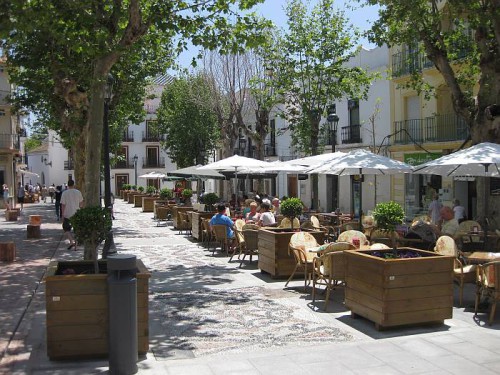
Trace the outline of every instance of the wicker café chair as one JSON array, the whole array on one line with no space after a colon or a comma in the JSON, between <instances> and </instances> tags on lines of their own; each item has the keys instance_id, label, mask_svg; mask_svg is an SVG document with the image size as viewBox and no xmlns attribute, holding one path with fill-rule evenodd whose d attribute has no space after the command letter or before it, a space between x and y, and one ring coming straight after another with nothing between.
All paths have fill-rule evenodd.
<instances>
[{"instance_id":1,"label":"wicker caf\u00e9 chair","mask_svg":"<svg viewBox=\"0 0 500 375\"><path fill-rule=\"evenodd\" d=\"M442 236L437 239L434 251L439 254L453 256L454 258L454 267L453 271L454 275L454 278L457 282L459 286L459 306L462 307L463 297L463 289L465 283L476 283L476 265L464 265L459 258L459 251L455 241L452 237L448 236Z\"/></svg>"},{"instance_id":2,"label":"wicker caf\u00e9 chair","mask_svg":"<svg viewBox=\"0 0 500 375\"><path fill-rule=\"evenodd\" d=\"M475 317L477 314L481 297L489 298L491 302L491 309L488 321L489 326L493 323L495 315L497 302L500 300L500 261L496 261L483 264L484 265L478 265L477 272L477 278L475 304Z\"/></svg>"},{"instance_id":3,"label":"wicker caf\u00e9 chair","mask_svg":"<svg viewBox=\"0 0 500 375\"><path fill-rule=\"evenodd\" d=\"M258 255L258 236L259 230L251 227L252 225L245 225L242 231L244 239L245 244L243 257L241 260L239 267L241 268L246 257L248 254L250 263L252 262L252 258L254 255Z\"/></svg>"},{"instance_id":4,"label":"wicker caf\u00e9 chair","mask_svg":"<svg viewBox=\"0 0 500 375\"><path fill-rule=\"evenodd\" d=\"M369 242L366 237L362 232L355 230L348 230L341 233L340 234L338 238L337 242L347 242L353 244L353 240L356 238L360 240L359 241L360 246L367 245L369 245Z\"/></svg>"},{"instance_id":5,"label":"wicker caf\u00e9 chair","mask_svg":"<svg viewBox=\"0 0 500 375\"><path fill-rule=\"evenodd\" d=\"M208 250L210 250L210 243L214 241L214 236L212 231L210 227L210 219L206 218L208 219L202 219L202 242L203 244L207 243Z\"/></svg>"},{"instance_id":6,"label":"wicker caf\u00e9 chair","mask_svg":"<svg viewBox=\"0 0 500 375\"><path fill-rule=\"evenodd\" d=\"M291 222L289 218L285 217L286 218L283 218L278 228L288 229L292 228ZM298 218L294 218L293 223L293 228L296 229L300 228L300 222Z\"/></svg>"},{"instance_id":7,"label":"wicker caf\u00e9 chair","mask_svg":"<svg viewBox=\"0 0 500 375\"><path fill-rule=\"evenodd\" d=\"M178 211L178 226L179 234L181 234L184 230L187 234L191 234L191 224L189 215L185 212L180 211L179 213Z\"/></svg>"},{"instance_id":8,"label":"wicker caf\u00e9 chair","mask_svg":"<svg viewBox=\"0 0 500 375\"><path fill-rule=\"evenodd\" d=\"M308 259L307 254L307 250L316 247L320 247L316 240L312 234L305 232L298 232L293 234L289 242L289 254L291 253L294 257L296 264L294 269L291 275L287 281L285 287L287 286L294 276L297 271L304 271L304 291L306 290L306 286L309 284L312 274L312 259Z\"/></svg>"},{"instance_id":9,"label":"wicker caf\u00e9 chair","mask_svg":"<svg viewBox=\"0 0 500 375\"><path fill-rule=\"evenodd\" d=\"M246 225L244 220L242 219L237 219L235 222L234 226L234 230L235 236L239 251L238 256L239 260L244 251L245 245L245 241L244 236L242 232L243 227ZM230 262L236 253L236 250L231 256L229 260Z\"/></svg>"},{"instance_id":10,"label":"wicker caf\u00e9 chair","mask_svg":"<svg viewBox=\"0 0 500 375\"><path fill-rule=\"evenodd\" d=\"M344 250L356 250L355 246L346 242L338 242L327 245L320 256L313 259L312 274L312 302L314 305L316 294L316 285L324 285L326 289L325 305L324 309L327 310L328 303L331 291L337 283L345 282L345 261Z\"/></svg>"},{"instance_id":11,"label":"wicker caf\u00e9 chair","mask_svg":"<svg viewBox=\"0 0 500 375\"><path fill-rule=\"evenodd\" d=\"M225 225L212 225L211 227L216 242L218 242L221 247L221 251L223 252L225 251L227 256L229 256L230 244L230 240L227 236L227 226ZM216 245L213 250L212 255L214 255L216 250Z\"/></svg>"}]
</instances>

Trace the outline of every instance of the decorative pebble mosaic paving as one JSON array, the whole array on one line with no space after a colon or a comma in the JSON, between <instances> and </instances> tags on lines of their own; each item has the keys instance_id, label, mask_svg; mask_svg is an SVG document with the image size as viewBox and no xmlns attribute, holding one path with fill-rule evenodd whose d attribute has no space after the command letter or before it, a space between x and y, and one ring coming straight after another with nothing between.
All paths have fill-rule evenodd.
<instances>
[{"instance_id":1,"label":"decorative pebble mosaic paving","mask_svg":"<svg viewBox=\"0 0 500 375\"><path fill-rule=\"evenodd\" d=\"M149 306L159 318L165 334L162 345L153 349L156 357L168 358L181 351L186 355L197 357L210 354L243 352L247 350L278 347L282 347L292 343L296 346L313 344L352 341L353 337L340 329L326 326L324 321L317 318L314 313L300 308L287 298L287 292L273 290L261 287L250 287L228 290L206 290L191 292L172 291L156 293Z\"/></svg>"}]
</instances>

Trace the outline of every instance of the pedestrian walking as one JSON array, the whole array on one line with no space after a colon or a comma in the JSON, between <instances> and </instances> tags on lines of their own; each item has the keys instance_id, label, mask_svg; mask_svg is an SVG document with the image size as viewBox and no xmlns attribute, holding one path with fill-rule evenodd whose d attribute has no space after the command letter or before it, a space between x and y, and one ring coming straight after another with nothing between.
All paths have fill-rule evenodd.
<instances>
[{"instance_id":1,"label":"pedestrian walking","mask_svg":"<svg viewBox=\"0 0 500 375\"><path fill-rule=\"evenodd\" d=\"M51 203L55 202L54 201L55 193L56 188L54 184L53 184L49 186L48 191L49 195L51 199Z\"/></svg>"},{"instance_id":2,"label":"pedestrian walking","mask_svg":"<svg viewBox=\"0 0 500 375\"><path fill-rule=\"evenodd\" d=\"M4 203L6 210L10 210L10 206L9 201L10 199L9 194L9 190L7 185L5 184L3 184L3 190L2 194L4 202Z\"/></svg>"},{"instance_id":3,"label":"pedestrian walking","mask_svg":"<svg viewBox=\"0 0 500 375\"><path fill-rule=\"evenodd\" d=\"M59 186L55 187L54 196L55 202L56 220L58 221L60 220L62 216L61 211L61 204L60 204L62 193L62 187L61 185L57 185Z\"/></svg>"},{"instance_id":4,"label":"pedestrian walking","mask_svg":"<svg viewBox=\"0 0 500 375\"><path fill-rule=\"evenodd\" d=\"M17 195L17 203L19 203L21 207L20 209L21 211L23 210L25 194L25 190L21 182L18 182L17 192L16 197Z\"/></svg>"},{"instance_id":5,"label":"pedestrian walking","mask_svg":"<svg viewBox=\"0 0 500 375\"><path fill-rule=\"evenodd\" d=\"M64 191L61 197L61 209L62 214L63 222L62 226L66 236L70 240L70 245L68 246L68 250L74 247L76 251L76 243L73 235L71 231L72 227L70 222L70 218L76 213L78 209L83 207L83 196L79 190L75 188L73 180L69 180L67 184L68 189Z\"/></svg>"}]
</instances>

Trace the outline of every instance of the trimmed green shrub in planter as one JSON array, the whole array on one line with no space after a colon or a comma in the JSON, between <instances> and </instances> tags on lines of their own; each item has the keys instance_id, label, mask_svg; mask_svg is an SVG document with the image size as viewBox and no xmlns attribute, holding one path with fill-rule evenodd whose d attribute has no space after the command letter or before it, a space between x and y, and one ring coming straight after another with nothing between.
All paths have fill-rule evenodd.
<instances>
[{"instance_id":1,"label":"trimmed green shrub in planter","mask_svg":"<svg viewBox=\"0 0 500 375\"><path fill-rule=\"evenodd\" d=\"M289 198L285 200L280 204L280 213L289 218L291 222L292 228L293 230L293 221L295 217L299 217L302 214L303 210L303 205L302 201L298 198Z\"/></svg>"},{"instance_id":2,"label":"trimmed green shrub in planter","mask_svg":"<svg viewBox=\"0 0 500 375\"><path fill-rule=\"evenodd\" d=\"M132 186L133 185L127 184L123 184L122 186L122 190L131 190Z\"/></svg>"},{"instance_id":3,"label":"trimmed green shrub in planter","mask_svg":"<svg viewBox=\"0 0 500 375\"><path fill-rule=\"evenodd\" d=\"M188 203L190 198L192 197L193 193L191 189L185 188L187 189L183 189L181 194L185 203Z\"/></svg>"},{"instance_id":4,"label":"trimmed green shrub in planter","mask_svg":"<svg viewBox=\"0 0 500 375\"><path fill-rule=\"evenodd\" d=\"M207 193L203 195L201 200L203 204L205 204L207 211L212 211L213 209L213 205L219 202L220 199L218 195L217 194L212 192L213 193Z\"/></svg>"},{"instance_id":5,"label":"trimmed green shrub in planter","mask_svg":"<svg viewBox=\"0 0 500 375\"><path fill-rule=\"evenodd\" d=\"M80 209L71 217L70 222L73 227L76 239L79 243L84 244L85 249L84 254L84 259L94 261L95 272L98 273L99 269L97 261L97 248L100 243L105 240L112 227L112 223L110 211L106 208L103 208L99 206L93 206L89 207L85 207Z\"/></svg>"},{"instance_id":6,"label":"trimmed green shrub in planter","mask_svg":"<svg viewBox=\"0 0 500 375\"><path fill-rule=\"evenodd\" d=\"M147 186L146 191L147 194L152 195L156 193L156 188L153 186Z\"/></svg>"},{"instance_id":7,"label":"trimmed green shrub in planter","mask_svg":"<svg viewBox=\"0 0 500 375\"><path fill-rule=\"evenodd\" d=\"M159 195L160 193L160 199L165 200L171 199L173 198L173 194L172 190L167 188L163 188L162 190L161 188Z\"/></svg>"},{"instance_id":8,"label":"trimmed green shrub in planter","mask_svg":"<svg viewBox=\"0 0 500 375\"><path fill-rule=\"evenodd\" d=\"M399 203L392 201L384 202L377 204L373 213L374 220L376 221L376 227L391 234L391 240L394 252L396 249L395 236L394 234L397 226L402 224L405 218L405 214L402 207Z\"/></svg>"},{"instance_id":9,"label":"trimmed green shrub in planter","mask_svg":"<svg viewBox=\"0 0 500 375\"><path fill-rule=\"evenodd\" d=\"M142 186L140 186L136 189L141 193L145 192L144 191L144 187Z\"/></svg>"}]
</instances>

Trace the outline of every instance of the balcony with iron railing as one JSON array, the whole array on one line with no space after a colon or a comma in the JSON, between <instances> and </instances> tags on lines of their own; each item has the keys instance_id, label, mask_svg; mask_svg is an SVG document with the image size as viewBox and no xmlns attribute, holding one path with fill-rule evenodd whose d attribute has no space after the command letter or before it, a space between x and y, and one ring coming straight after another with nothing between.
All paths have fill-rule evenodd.
<instances>
[{"instance_id":1,"label":"balcony with iron railing","mask_svg":"<svg viewBox=\"0 0 500 375\"><path fill-rule=\"evenodd\" d=\"M159 158L142 158L142 167L145 168L164 168L165 166L165 157L161 157Z\"/></svg>"},{"instance_id":2,"label":"balcony with iron railing","mask_svg":"<svg viewBox=\"0 0 500 375\"><path fill-rule=\"evenodd\" d=\"M118 160L114 161L111 167L114 169L133 169L134 167L134 163L133 159L128 159L130 160Z\"/></svg>"},{"instance_id":3,"label":"balcony with iron railing","mask_svg":"<svg viewBox=\"0 0 500 375\"><path fill-rule=\"evenodd\" d=\"M443 115L438 115L421 119L417 119L398 121L394 122L394 131L393 144L405 144L433 142L460 141L465 140L469 134L469 129L464 119L454 114L447 114Z\"/></svg>"},{"instance_id":4,"label":"balcony with iron railing","mask_svg":"<svg viewBox=\"0 0 500 375\"><path fill-rule=\"evenodd\" d=\"M434 63L428 59L425 53L418 51L411 52L407 51L401 51L392 55L392 78L400 77L409 75L417 72L421 72L425 69L433 68ZM457 48L456 50L457 56L453 59L457 61L466 57L469 52L467 48Z\"/></svg>"},{"instance_id":5,"label":"balcony with iron railing","mask_svg":"<svg viewBox=\"0 0 500 375\"><path fill-rule=\"evenodd\" d=\"M132 131L124 131L123 134L122 138L122 142L134 142L134 132Z\"/></svg>"},{"instance_id":6,"label":"balcony with iron railing","mask_svg":"<svg viewBox=\"0 0 500 375\"><path fill-rule=\"evenodd\" d=\"M19 150L20 148L20 136L17 134L0 134L0 149L11 150Z\"/></svg>"},{"instance_id":7,"label":"balcony with iron railing","mask_svg":"<svg viewBox=\"0 0 500 375\"><path fill-rule=\"evenodd\" d=\"M64 163L64 170L74 170L74 161L72 160L65 160Z\"/></svg>"},{"instance_id":8,"label":"balcony with iron railing","mask_svg":"<svg viewBox=\"0 0 500 375\"><path fill-rule=\"evenodd\" d=\"M158 142L163 139L162 135L158 132L144 132L143 130L142 135L142 141L145 142Z\"/></svg>"},{"instance_id":9,"label":"balcony with iron railing","mask_svg":"<svg viewBox=\"0 0 500 375\"><path fill-rule=\"evenodd\" d=\"M342 127L341 130L341 140L342 144L362 143L361 134L361 125L349 125L351 126Z\"/></svg>"}]
</instances>

